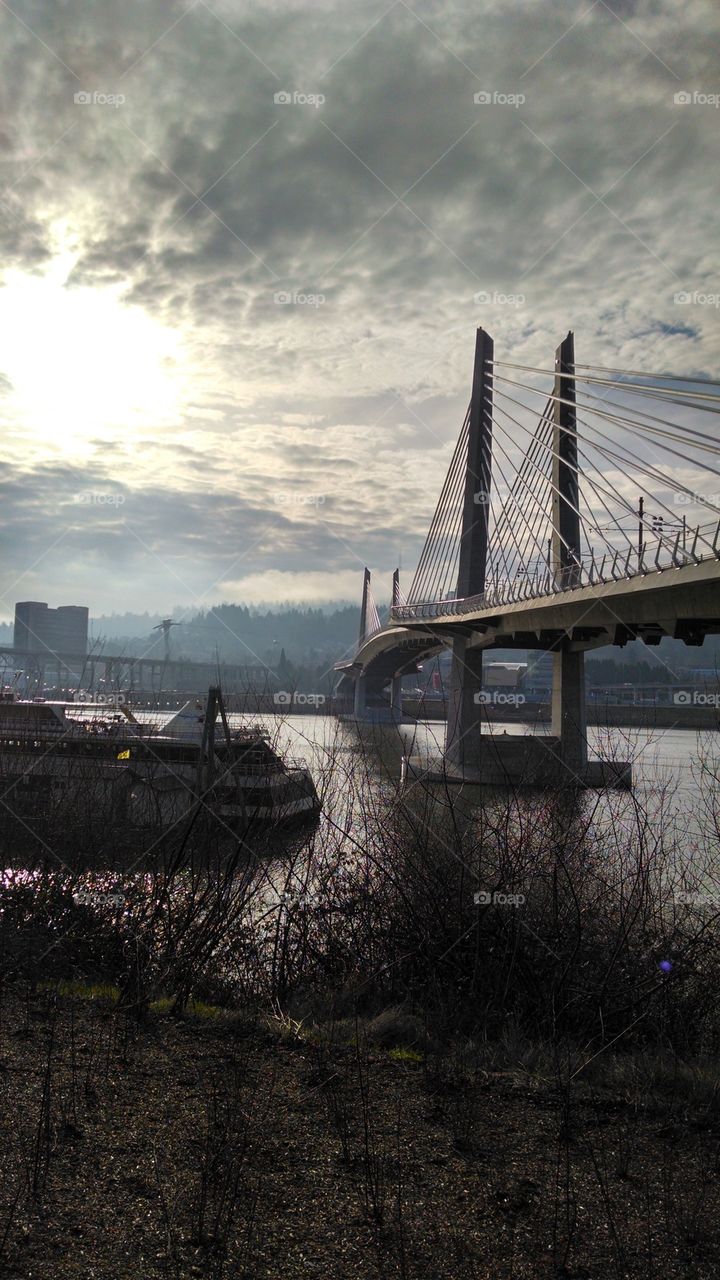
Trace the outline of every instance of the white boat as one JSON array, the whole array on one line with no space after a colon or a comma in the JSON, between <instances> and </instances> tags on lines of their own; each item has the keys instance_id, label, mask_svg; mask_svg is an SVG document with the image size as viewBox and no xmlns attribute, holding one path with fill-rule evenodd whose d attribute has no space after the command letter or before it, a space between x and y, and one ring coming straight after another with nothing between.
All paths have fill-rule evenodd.
<instances>
[{"instance_id":1,"label":"white boat","mask_svg":"<svg viewBox=\"0 0 720 1280\"><path fill-rule=\"evenodd\" d=\"M49 816L63 799L96 807L103 802L115 819L136 827L168 826L199 806L228 825L277 824L318 814L320 806L313 779L304 761L284 759L272 746L268 734L258 725L233 731L229 725L219 689L210 689L206 705L188 701L165 725L140 723L125 705L110 711L105 704L32 701L10 698L0 700L0 775L7 807L18 816Z\"/></svg>"}]
</instances>

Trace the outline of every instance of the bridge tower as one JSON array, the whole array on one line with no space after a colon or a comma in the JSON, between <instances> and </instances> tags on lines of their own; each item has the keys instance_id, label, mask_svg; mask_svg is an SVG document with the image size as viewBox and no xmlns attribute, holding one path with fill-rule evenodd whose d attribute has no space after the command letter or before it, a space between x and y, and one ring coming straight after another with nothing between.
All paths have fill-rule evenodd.
<instances>
[{"instance_id":1,"label":"bridge tower","mask_svg":"<svg viewBox=\"0 0 720 1280\"><path fill-rule=\"evenodd\" d=\"M553 411L552 462L552 570L558 586L568 588L581 583L580 528L577 432L575 393L574 335L570 331L556 351ZM563 761L571 770L584 771L588 768L584 652L574 648L571 636L566 635L554 653L552 704L552 734L560 739L560 750Z\"/></svg>"},{"instance_id":2,"label":"bridge tower","mask_svg":"<svg viewBox=\"0 0 720 1280\"><path fill-rule=\"evenodd\" d=\"M456 596L463 599L484 592L488 549L492 452L492 379L493 341L483 329L477 328L470 411L468 445ZM446 755L449 761L458 766L480 767L482 752L481 714L479 698L482 688L482 649L469 647L469 636L459 635L453 639L451 673L446 736Z\"/></svg>"},{"instance_id":3,"label":"bridge tower","mask_svg":"<svg viewBox=\"0 0 720 1280\"><path fill-rule=\"evenodd\" d=\"M354 716L357 721L365 718L367 707L367 675L363 672L359 672L354 681ZM362 599L359 632L359 646L366 640L370 594L371 573L366 566L364 570Z\"/></svg>"},{"instance_id":4,"label":"bridge tower","mask_svg":"<svg viewBox=\"0 0 720 1280\"><path fill-rule=\"evenodd\" d=\"M402 696L402 674L394 674L391 681L391 715L393 720L400 721L403 715ZM400 571L398 567L393 571L392 588L392 607L400 605Z\"/></svg>"}]
</instances>

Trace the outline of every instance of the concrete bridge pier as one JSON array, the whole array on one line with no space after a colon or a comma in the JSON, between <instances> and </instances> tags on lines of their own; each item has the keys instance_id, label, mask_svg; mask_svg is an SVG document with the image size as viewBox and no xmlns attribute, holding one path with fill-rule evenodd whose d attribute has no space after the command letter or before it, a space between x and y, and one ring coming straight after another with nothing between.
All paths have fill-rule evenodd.
<instances>
[{"instance_id":1,"label":"concrete bridge pier","mask_svg":"<svg viewBox=\"0 0 720 1280\"><path fill-rule=\"evenodd\" d=\"M571 650L566 646L554 653L551 722L552 735L559 740L561 758L569 771L584 776L588 766L587 724L586 709L584 652Z\"/></svg>"},{"instance_id":2,"label":"concrete bridge pier","mask_svg":"<svg viewBox=\"0 0 720 1280\"><path fill-rule=\"evenodd\" d=\"M402 719L401 682L397 677L391 679L391 696L389 702L385 693L388 683L387 677L379 676L374 677L368 673L358 673L354 680L353 711L353 720L364 723L392 723Z\"/></svg>"},{"instance_id":3,"label":"concrete bridge pier","mask_svg":"<svg viewBox=\"0 0 720 1280\"><path fill-rule=\"evenodd\" d=\"M482 651L478 649L468 649L466 637L458 637L453 643L450 689L449 693L445 756L449 765L462 769L467 767L477 770L482 769L483 755L483 735L481 729L481 708L479 695L482 691Z\"/></svg>"},{"instance_id":4,"label":"concrete bridge pier","mask_svg":"<svg viewBox=\"0 0 720 1280\"><path fill-rule=\"evenodd\" d=\"M367 678L364 673L360 673L355 678L354 684L353 715L356 720L365 720L367 709Z\"/></svg>"}]
</instances>

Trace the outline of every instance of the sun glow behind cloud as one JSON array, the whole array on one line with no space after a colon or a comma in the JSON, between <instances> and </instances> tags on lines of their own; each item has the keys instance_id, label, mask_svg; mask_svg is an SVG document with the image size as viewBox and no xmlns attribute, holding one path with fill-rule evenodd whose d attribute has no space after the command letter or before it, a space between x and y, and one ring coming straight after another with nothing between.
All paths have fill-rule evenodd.
<instances>
[{"instance_id":1,"label":"sun glow behind cloud","mask_svg":"<svg viewBox=\"0 0 720 1280\"><path fill-rule=\"evenodd\" d=\"M14 420L13 436L26 457L47 456L48 451L79 459L91 451L91 441L123 439L132 453L133 431L145 431L177 422L182 398L182 353L179 335L151 318L143 309L123 303L121 286L99 288L68 286L67 279L74 263L74 254L60 253L43 275L13 270L4 273L0 293L0 342L3 370L12 387L4 403Z\"/></svg>"}]
</instances>

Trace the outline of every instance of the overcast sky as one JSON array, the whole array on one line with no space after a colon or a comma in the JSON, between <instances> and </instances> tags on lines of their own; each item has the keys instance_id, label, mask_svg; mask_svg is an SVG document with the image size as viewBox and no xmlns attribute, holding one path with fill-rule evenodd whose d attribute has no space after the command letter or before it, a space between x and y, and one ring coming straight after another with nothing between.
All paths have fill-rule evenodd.
<instances>
[{"instance_id":1,"label":"overcast sky","mask_svg":"<svg viewBox=\"0 0 720 1280\"><path fill-rule=\"evenodd\" d=\"M550 368L558 339L573 328L578 362L717 375L720 337L717 308L701 300L678 305L674 294L717 292L717 184L720 110L705 98L720 92L717 58L720 12L710 0L441 3L271 3L81 0L14 0L0 7L0 222L1 618L18 598L89 604L93 613L257 601L359 599L362 567L373 568L378 598L387 598L393 566L414 567L468 400L476 325L487 326L502 357Z\"/></svg>"}]
</instances>

